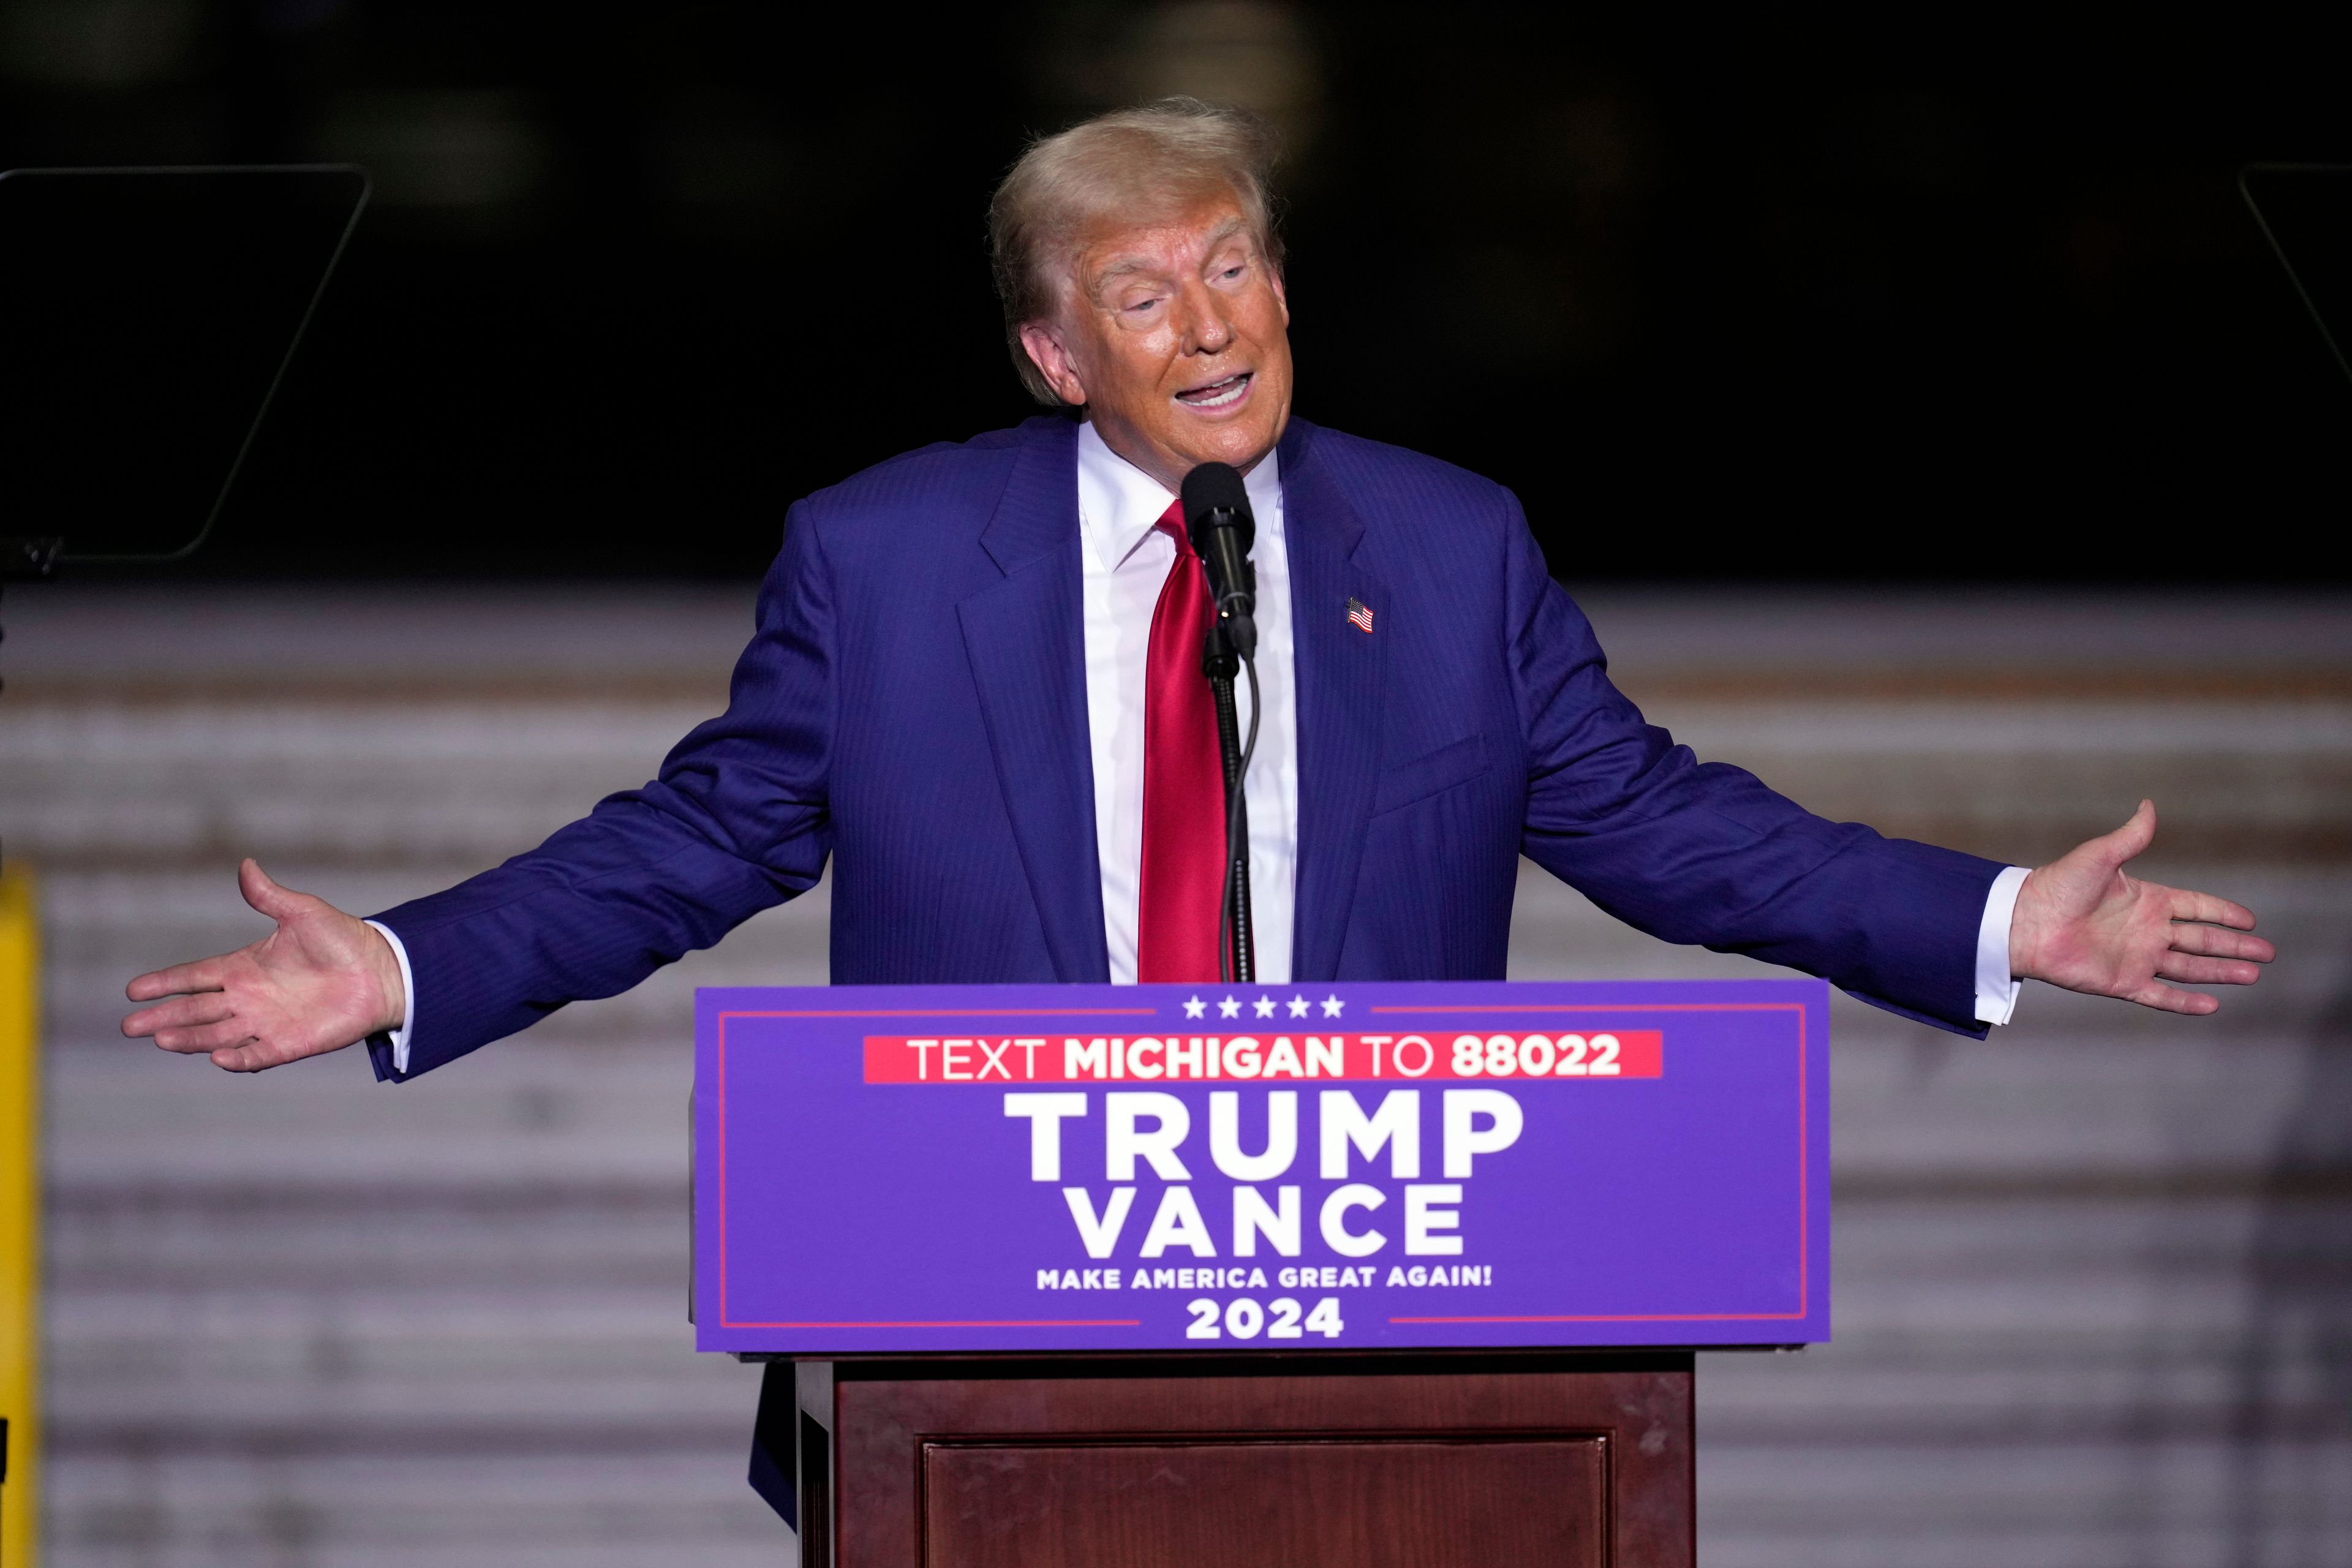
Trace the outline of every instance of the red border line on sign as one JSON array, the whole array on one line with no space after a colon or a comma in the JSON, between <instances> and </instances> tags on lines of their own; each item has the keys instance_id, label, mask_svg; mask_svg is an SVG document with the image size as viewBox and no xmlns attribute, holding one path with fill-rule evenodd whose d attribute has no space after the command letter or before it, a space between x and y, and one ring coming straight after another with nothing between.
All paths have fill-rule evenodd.
<instances>
[{"instance_id":1,"label":"red border line on sign","mask_svg":"<svg viewBox=\"0 0 2352 1568\"><path fill-rule=\"evenodd\" d=\"M1030 1009L802 1010L752 1011L722 1012L719 1016L722 1031L726 1021L734 1018L964 1017L1093 1016L1157 1016L1159 1008L1092 1008Z\"/></svg>"},{"instance_id":2,"label":"red border line on sign","mask_svg":"<svg viewBox=\"0 0 2352 1568\"><path fill-rule=\"evenodd\" d=\"M1376 1014L1445 1015L1462 1013L1658 1012L1727 1011L1803 1011L1803 1004L1729 1003L1722 1004L1514 1004L1436 1005L1374 1005L1368 1010Z\"/></svg>"},{"instance_id":3,"label":"red border line on sign","mask_svg":"<svg viewBox=\"0 0 2352 1568\"><path fill-rule=\"evenodd\" d=\"M1475 1013L1603 1013L1775 1011L1796 1014L1799 1117L1798 1162L1800 1267L1800 1305L1794 1313L1628 1314L1390 1317L1391 1325L1793 1321L1809 1316L1810 1259L1807 1058L1808 1041L1806 1011L1803 1004L1728 1003L1725 1004L1663 1004L1373 1005L1370 1013L1434 1016ZM725 1329L877 1329L1141 1327L1141 1320L879 1321L741 1322L728 1317L727 1127L726 1100L727 1025L735 1018L1103 1016L1157 1016L1157 1008L1070 1008L1057 1009L770 1010L721 1012L718 1017L718 1068L720 1326Z\"/></svg>"},{"instance_id":4,"label":"red border line on sign","mask_svg":"<svg viewBox=\"0 0 2352 1568\"><path fill-rule=\"evenodd\" d=\"M1141 1320L1085 1320L1043 1321L1015 1320L1012 1321L859 1321L787 1322L726 1322L722 1326L741 1329L888 1329L1141 1327Z\"/></svg>"},{"instance_id":5,"label":"red border line on sign","mask_svg":"<svg viewBox=\"0 0 2352 1568\"><path fill-rule=\"evenodd\" d=\"M1804 1313L1779 1313L1637 1314L1391 1317L1387 1321L1392 1324L1484 1324L1611 1322L1654 1322L1797 1320Z\"/></svg>"},{"instance_id":6,"label":"red border line on sign","mask_svg":"<svg viewBox=\"0 0 2352 1568\"><path fill-rule=\"evenodd\" d=\"M728 1305L728 1269L726 1060L728 1023L735 1018L861 1017L1154 1016L1157 1008L1073 1008L1069 1009L992 1009L806 1010L721 1011L718 1018L718 1063L719 1245L719 1317L722 1329L886 1329L1141 1327L1140 1320L1076 1320L930 1321L746 1322L730 1319Z\"/></svg>"},{"instance_id":7,"label":"red border line on sign","mask_svg":"<svg viewBox=\"0 0 2352 1568\"><path fill-rule=\"evenodd\" d=\"M1738 1004L1664 1004L1580 1005L1560 1004L1423 1005L1373 1005L1371 1013L1434 1016L1477 1013L1524 1013L1783 1011L1796 1014L1799 1119L1798 1165L1800 1263L1800 1305L1795 1312L1760 1313L1442 1316L1389 1317L1391 1325L1798 1321L1809 1315L1810 1270L1807 1055L1807 1019L1803 1004L1742 1003Z\"/></svg>"}]
</instances>

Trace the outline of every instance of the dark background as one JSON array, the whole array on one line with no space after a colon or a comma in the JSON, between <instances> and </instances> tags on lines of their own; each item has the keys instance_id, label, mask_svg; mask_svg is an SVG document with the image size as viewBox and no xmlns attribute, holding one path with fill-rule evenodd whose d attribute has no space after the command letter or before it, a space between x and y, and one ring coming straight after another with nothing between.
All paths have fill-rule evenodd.
<instances>
[{"instance_id":1,"label":"dark background","mask_svg":"<svg viewBox=\"0 0 2352 1568\"><path fill-rule=\"evenodd\" d=\"M748 4L618 7L310 0L7 0L0 5L0 165L355 160L374 175L377 196L213 540L186 571L241 576L742 576L766 563L791 499L898 450L1010 423L1032 413L1007 364L982 254L985 195L1026 137L1111 104L1186 90L1253 107L1283 130L1301 414L1476 468L1518 490L1560 576L1575 579L2344 580L2303 524L2340 522L2351 394L2235 190L2248 160L2352 161L2340 58L2319 37L2223 16L2060 21L1955 12L1937 21L1714 20L1667 11L1191 3L849 10L813 31L804 8Z\"/></svg>"}]
</instances>

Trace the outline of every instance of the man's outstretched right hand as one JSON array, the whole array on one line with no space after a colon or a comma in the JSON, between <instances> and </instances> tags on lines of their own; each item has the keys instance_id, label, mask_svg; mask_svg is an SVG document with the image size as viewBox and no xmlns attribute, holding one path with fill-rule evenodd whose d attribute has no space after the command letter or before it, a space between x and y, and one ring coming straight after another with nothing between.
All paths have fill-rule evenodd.
<instances>
[{"instance_id":1,"label":"man's outstretched right hand","mask_svg":"<svg viewBox=\"0 0 2352 1568\"><path fill-rule=\"evenodd\" d=\"M232 1071L255 1071L337 1049L403 1025L405 1002L398 962L383 933L316 897L293 891L275 883L252 858L239 866L240 889L249 906L278 922L273 933L236 952L141 975L126 988L131 1001L156 1004L131 1013L122 1022L126 1037L152 1037L159 1047L184 1054L207 1053L215 1065Z\"/></svg>"}]
</instances>

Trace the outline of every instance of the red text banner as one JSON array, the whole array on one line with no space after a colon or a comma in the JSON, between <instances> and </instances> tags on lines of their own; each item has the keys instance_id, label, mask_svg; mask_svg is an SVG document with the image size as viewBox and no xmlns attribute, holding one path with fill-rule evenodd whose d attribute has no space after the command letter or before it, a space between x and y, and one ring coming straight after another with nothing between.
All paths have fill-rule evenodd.
<instances>
[{"instance_id":1,"label":"red text banner","mask_svg":"<svg viewBox=\"0 0 2352 1568\"><path fill-rule=\"evenodd\" d=\"M1542 1079L1546 1080L1657 1079L1663 1075L1664 1031L1661 1030L1559 1031L1118 1035L866 1036L863 1077L867 1083L950 1086L1011 1083Z\"/></svg>"}]
</instances>

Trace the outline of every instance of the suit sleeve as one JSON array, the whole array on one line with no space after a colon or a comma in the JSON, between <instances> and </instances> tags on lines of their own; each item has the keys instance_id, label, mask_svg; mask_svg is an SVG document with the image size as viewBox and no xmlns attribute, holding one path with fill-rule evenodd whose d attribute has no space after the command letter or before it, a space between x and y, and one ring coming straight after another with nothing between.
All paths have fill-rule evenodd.
<instances>
[{"instance_id":1,"label":"suit sleeve","mask_svg":"<svg viewBox=\"0 0 2352 1568\"><path fill-rule=\"evenodd\" d=\"M1980 1037L1988 1031L1976 1019L1975 963L1979 929L2000 863L1815 816L1737 766L1698 761L1614 688L1590 622L1548 574L1542 555L1513 500L1505 573L1510 663L1528 752L1529 784L1523 852L1618 918L1663 940L1741 953L1823 977L1868 1003L1952 1031Z\"/></svg>"},{"instance_id":2,"label":"suit sleeve","mask_svg":"<svg viewBox=\"0 0 2352 1568\"><path fill-rule=\"evenodd\" d=\"M373 917L397 932L412 965L416 1000L405 1072L395 1069L387 1037L368 1042L378 1079L408 1079L526 1026L571 1001L614 995L690 951L710 946L743 921L815 885L832 847L826 779L835 722L834 595L817 530L797 506L759 599L755 636L736 665L727 712L687 735L645 787L612 795L532 850L446 890Z\"/></svg>"}]
</instances>

